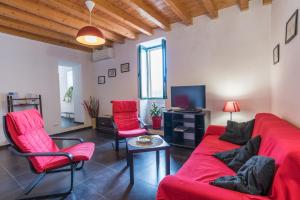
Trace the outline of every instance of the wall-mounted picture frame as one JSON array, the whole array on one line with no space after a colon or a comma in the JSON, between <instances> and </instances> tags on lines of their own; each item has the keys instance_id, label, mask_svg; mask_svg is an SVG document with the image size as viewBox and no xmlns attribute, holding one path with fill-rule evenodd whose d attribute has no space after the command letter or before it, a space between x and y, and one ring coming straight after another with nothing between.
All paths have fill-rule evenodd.
<instances>
[{"instance_id":1,"label":"wall-mounted picture frame","mask_svg":"<svg viewBox=\"0 0 300 200\"><path fill-rule=\"evenodd\" d=\"M98 76L98 84L105 84L105 76Z\"/></svg>"},{"instance_id":2,"label":"wall-mounted picture frame","mask_svg":"<svg viewBox=\"0 0 300 200\"><path fill-rule=\"evenodd\" d=\"M280 58L280 44L278 44L274 47L273 52L273 63L275 66L278 62L279 64Z\"/></svg>"},{"instance_id":3,"label":"wall-mounted picture frame","mask_svg":"<svg viewBox=\"0 0 300 200\"><path fill-rule=\"evenodd\" d=\"M121 73L129 72L130 70L130 64L128 63L124 63L120 65L121 71Z\"/></svg>"},{"instance_id":4,"label":"wall-mounted picture frame","mask_svg":"<svg viewBox=\"0 0 300 200\"><path fill-rule=\"evenodd\" d=\"M116 77L116 68L111 68L113 69L108 69L108 77Z\"/></svg>"},{"instance_id":5,"label":"wall-mounted picture frame","mask_svg":"<svg viewBox=\"0 0 300 200\"><path fill-rule=\"evenodd\" d=\"M298 32L298 9L297 9L290 18L286 24L286 28L285 41L286 44L293 40L296 36Z\"/></svg>"}]
</instances>

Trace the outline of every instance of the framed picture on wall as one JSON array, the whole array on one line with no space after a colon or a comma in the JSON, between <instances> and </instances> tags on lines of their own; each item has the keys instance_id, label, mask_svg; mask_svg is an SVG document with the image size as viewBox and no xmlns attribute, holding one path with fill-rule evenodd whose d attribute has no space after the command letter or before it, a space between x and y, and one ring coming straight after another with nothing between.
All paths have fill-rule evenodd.
<instances>
[{"instance_id":1,"label":"framed picture on wall","mask_svg":"<svg viewBox=\"0 0 300 200\"><path fill-rule=\"evenodd\" d=\"M108 77L116 77L116 68L111 68L113 69L108 69Z\"/></svg>"},{"instance_id":2,"label":"framed picture on wall","mask_svg":"<svg viewBox=\"0 0 300 200\"><path fill-rule=\"evenodd\" d=\"M120 65L121 69L121 73L129 72L130 71L130 67L129 63L124 63Z\"/></svg>"},{"instance_id":3,"label":"framed picture on wall","mask_svg":"<svg viewBox=\"0 0 300 200\"><path fill-rule=\"evenodd\" d=\"M278 63L280 59L280 44L277 44L273 50L273 63L274 65Z\"/></svg>"},{"instance_id":4,"label":"framed picture on wall","mask_svg":"<svg viewBox=\"0 0 300 200\"><path fill-rule=\"evenodd\" d=\"M98 84L105 84L105 76L98 76Z\"/></svg>"},{"instance_id":5,"label":"framed picture on wall","mask_svg":"<svg viewBox=\"0 0 300 200\"><path fill-rule=\"evenodd\" d=\"M286 24L286 28L285 41L286 44L290 42L297 34L298 30L297 31L298 27L298 9L297 9L290 18Z\"/></svg>"}]
</instances>

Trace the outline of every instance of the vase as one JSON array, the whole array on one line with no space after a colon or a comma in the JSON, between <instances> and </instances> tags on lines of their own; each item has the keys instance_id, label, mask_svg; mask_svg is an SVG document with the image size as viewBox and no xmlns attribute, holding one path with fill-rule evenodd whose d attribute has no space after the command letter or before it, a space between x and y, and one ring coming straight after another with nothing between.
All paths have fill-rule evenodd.
<instances>
[{"instance_id":1,"label":"vase","mask_svg":"<svg viewBox=\"0 0 300 200\"><path fill-rule=\"evenodd\" d=\"M96 129L96 119L98 118L93 118L95 117L91 118L92 126L93 129Z\"/></svg>"},{"instance_id":2,"label":"vase","mask_svg":"<svg viewBox=\"0 0 300 200\"><path fill-rule=\"evenodd\" d=\"M155 116L157 117L152 117L152 128L155 129L161 129L161 123L162 117L160 116Z\"/></svg>"}]
</instances>

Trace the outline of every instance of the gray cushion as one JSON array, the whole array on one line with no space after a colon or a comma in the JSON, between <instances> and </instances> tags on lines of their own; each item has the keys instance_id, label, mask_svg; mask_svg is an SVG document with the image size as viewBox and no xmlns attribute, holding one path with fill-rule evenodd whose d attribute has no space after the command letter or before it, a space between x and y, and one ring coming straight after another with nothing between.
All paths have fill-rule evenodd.
<instances>
[{"instance_id":1,"label":"gray cushion","mask_svg":"<svg viewBox=\"0 0 300 200\"><path fill-rule=\"evenodd\" d=\"M228 120L225 132L219 137L219 139L236 144L241 145L243 145L247 143L247 142L251 137L254 126L254 119L247 122L244 122L240 123Z\"/></svg>"}]
</instances>

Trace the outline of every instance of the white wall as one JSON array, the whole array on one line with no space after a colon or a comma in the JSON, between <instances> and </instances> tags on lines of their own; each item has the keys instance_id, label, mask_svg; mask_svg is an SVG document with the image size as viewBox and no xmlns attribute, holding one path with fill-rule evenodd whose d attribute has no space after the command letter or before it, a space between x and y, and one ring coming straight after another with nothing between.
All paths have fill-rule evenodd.
<instances>
[{"instance_id":1,"label":"white wall","mask_svg":"<svg viewBox=\"0 0 300 200\"><path fill-rule=\"evenodd\" d=\"M271 71L272 79L272 108L273 112L282 117L295 124L296 125L300 126L300 108L299 103L300 95L299 91L300 79L300 66L299 68L300 58L299 54L300 50L300 40L299 31L297 36L289 43L285 45L285 29L286 23L291 16L297 8L300 9L300 0L278 0L272 2L272 47L275 47L276 44L280 43L280 61L277 65L273 66Z\"/></svg>"},{"instance_id":2,"label":"white wall","mask_svg":"<svg viewBox=\"0 0 300 200\"><path fill-rule=\"evenodd\" d=\"M115 45L115 59L107 60L92 64L94 71L94 79L101 75L107 76L107 70L110 68L117 68L117 77L113 78L106 78L106 85L96 85L96 93L100 100L101 114L111 114L111 106L109 102L113 99L137 99L138 92L137 79L137 45L141 42L160 37L165 37L167 41L168 95L170 98L170 86L177 85L195 85L206 84L207 88L207 106L212 112L212 123L223 124L229 119L229 114L221 112L225 100L239 100L242 112L233 114L234 120L244 120L252 118L256 112L270 112L271 108L270 77L271 54L270 41L271 6L262 6L262 1L251 1L249 11L241 12L237 5L220 11L218 19L212 20L205 16L195 17L193 26L185 26L177 23L173 25L171 32L155 31L154 35L150 37L142 36L137 40L133 41L129 40L122 44ZM130 73L120 73L120 64L130 62ZM167 106L170 106L170 101L167 99Z\"/></svg>"},{"instance_id":3,"label":"white wall","mask_svg":"<svg viewBox=\"0 0 300 200\"><path fill-rule=\"evenodd\" d=\"M48 44L21 38L0 33L0 100L1 104L0 109L1 116L7 112L6 94L10 91L16 91L21 95L29 93L34 93L42 95L44 117L46 122L46 128L50 134L63 131L60 127L59 80L58 69L59 62L63 61L77 63L82 66L82 78L83 98L87 99L92 93L92 81L90 77L93 72L89 66L90 62L90 54L82 52ZM0 129L0 144L6 143L2 133L2 129ZM86 121L84 125L89 125L90 121ZM2 121L0 121L0 125L2 128ZM87 120L90 118L86 117L85 119Z\"/></svg>"}]
</instances>

